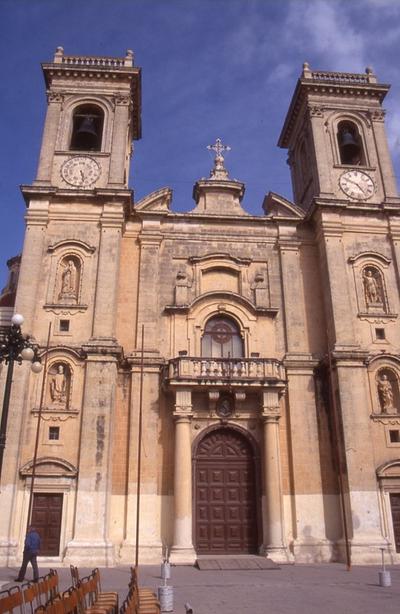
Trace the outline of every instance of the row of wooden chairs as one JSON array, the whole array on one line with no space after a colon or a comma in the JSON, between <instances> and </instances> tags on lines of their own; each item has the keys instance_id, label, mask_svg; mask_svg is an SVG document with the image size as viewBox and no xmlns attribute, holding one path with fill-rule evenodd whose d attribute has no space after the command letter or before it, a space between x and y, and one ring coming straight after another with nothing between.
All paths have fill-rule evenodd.
<instances>
[{"instance_id":1,"label":"row of wooden chairs","mask_svg":"<svg viewBox=\"0 0 400 614\"><path fill-rule=\"evenodd\" d=\"M135 567L131 567L131 574L128 593L120 609L120 614L159 614L161 610L159 602L151 589L147 587L139 587L138 580L137 571Z\"/></svg>"},{"instance_id":2,"label":"row of wooden chairs","mask_svg":"<svg viewBox=\"0 0 400 614\"><path fill-rule=\"evenodd\" d=\"M38 607L42 606L54 598L59 593L58 584L58 575L56 570L51 569L49 574L41 577L36 581L23 584L22 587L15 586L0 593L0 614L33 614Z\"/></svg>"},{"instance_id":3,"label":"row of wooden chairs","mask_svg":"<svg viewBox=\"0 0 400 614\"><path fill-rule=\"evenodd\" d=\"M81 603L83 603L86 612L94 608L99 608L106 609L112 614L118 614L118 593L114 591L110 591L106 592L102 591L101 584L100 572L98 568L93 569L91 574L84 578L80 579L79 569L71 564L70 569L72 582L72 586L78 589L81 596Z\"/></svg>"}]
</instances>

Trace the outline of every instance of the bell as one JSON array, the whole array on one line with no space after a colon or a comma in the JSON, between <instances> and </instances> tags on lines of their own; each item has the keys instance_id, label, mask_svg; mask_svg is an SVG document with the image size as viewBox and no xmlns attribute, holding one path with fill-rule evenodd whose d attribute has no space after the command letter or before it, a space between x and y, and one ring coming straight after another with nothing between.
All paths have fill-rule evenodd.
<instances>
[{"instance_id":1,"label":"bell","mask_svg":"<svg viewBox=\"0 0 400 614\"><path fill-rule=\"evenodd\" d=\"M344 163L351 163L358 159L360 154L360 148L352 133L348 130L344 130L340 135L340 147Z\"/></svg>"},{"instance_id":2,"label":"bell","mask_svg":"<svg viewBox=\"0 0 400 614\"><path fill-rule=\"evenodd\" d=\"M87 116L82 119L82 120L77 131L77 137L80 148L89 149L96 147L98 137L93 117Z\"/></svg>"}]
</instances>

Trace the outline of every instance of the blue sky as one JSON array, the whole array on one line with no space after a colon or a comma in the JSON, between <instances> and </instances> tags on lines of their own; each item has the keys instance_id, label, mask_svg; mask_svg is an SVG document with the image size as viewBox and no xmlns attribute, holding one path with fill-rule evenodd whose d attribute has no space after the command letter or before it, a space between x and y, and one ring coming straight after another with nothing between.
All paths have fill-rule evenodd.
<instances>
[{"instance_id":1,"label":"blue sky","mask_svg":"<svg viewBox=\"0 0 400 614\"><path fill-rule=\"evenodd\" d=\"M35 176L46 105L44 86L40 63L51 61L57 46L63 46L66 54L123 56L128 48L134 51L136 65L142 67L143 101L143 138L136 143L130 180L137 200L154 190L166 186L173 188L173 209L180 211L192 209L192 186L197 179L208 176L213 158L205 147L219 137L232 148L225 158L231 176L246 183L243 205L251 214L262 214L263 196L271 190L291 199L292 194L285 152L276 145L287 109L304 60L314 69L363 72L366 66L372 66L380 82L391 83L392 88L385 102L387 112L386 125L396 173L400 176L400 1L394 0L196 0L0 0L0 51L2 59L0 170L0 286L4 285L7 273L6 260L22 249L25 207L18 185L31 183Z\"/></svg>"}]
</instances>

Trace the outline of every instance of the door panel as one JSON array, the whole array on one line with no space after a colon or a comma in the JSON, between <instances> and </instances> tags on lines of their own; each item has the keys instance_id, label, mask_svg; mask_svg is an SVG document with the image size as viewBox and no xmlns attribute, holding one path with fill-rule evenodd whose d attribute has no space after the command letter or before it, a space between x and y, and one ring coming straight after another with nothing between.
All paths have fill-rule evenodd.
<instances>
[{"instance_id":1,"label":"door panel","mask_svg":"<svg viewBox=\"0 0 400 614\"><path fill-rule=\"evenodd\" d=\"M252 553L257 551L257 509L255 475L255 467L252 448L245 438L236 431L222 428L220 431L214 431L199 444L196 456L195 487L196 504L195 523L196 548L199 553Z\"/></svg>"},{"instance_id":2,"label":"door panel","mask_svg":"<svg viewBox=\"0 0 400 614\"><path fill-rule=\"evenodd\" d=\"M40 555L45 556L57 556L59 553L59 549L61 526L62 514L63 494L43 493L34 494L32 514L32 524L38 531L41 538L41 548Z\"/></svg>"},{"instance_id":3,"label":"door panel","mask_svg":"<svg viewBox=\"0 0 400 614\"><path fill-rule=\"evenodd\" d=\"M391 509L392 513L393 527L396 549L396 552L400 552L400 493L391 493L390 496Z\"/></svg>"}]
</instances>

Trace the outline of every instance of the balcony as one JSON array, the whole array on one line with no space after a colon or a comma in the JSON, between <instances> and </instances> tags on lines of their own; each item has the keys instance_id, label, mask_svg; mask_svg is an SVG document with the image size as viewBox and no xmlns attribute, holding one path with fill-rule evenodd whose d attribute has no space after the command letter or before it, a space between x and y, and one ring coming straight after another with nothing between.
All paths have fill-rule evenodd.
<instances>
[{"instance_id":1,"label":"balcony","mask_svg":"<svg viewBox=\"0 0 400 614\"><path fill-rule=\"evenodd\" d=\"M264 387L270 385L282 384L285 379L285 370L281 362L276 359L270 358L207 358L183 356L170 360L166 368L165 379L168 384L174 387L184 385L209 387L210 386L257 387Z\"/></svg>"}]
</instances>

